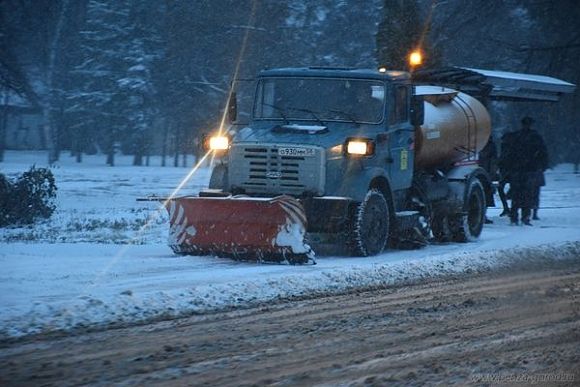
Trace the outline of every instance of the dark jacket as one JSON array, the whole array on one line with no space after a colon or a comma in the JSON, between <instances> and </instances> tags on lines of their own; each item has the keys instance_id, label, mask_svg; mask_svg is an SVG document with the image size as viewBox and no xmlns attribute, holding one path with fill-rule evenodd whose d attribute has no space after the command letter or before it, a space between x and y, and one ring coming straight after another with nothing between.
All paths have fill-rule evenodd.
<instances>
[{"instance_id":1,"label":"dark jacket","mask_svg":"<svg viewBox=\"0 0 580 387\"><path fill-rule=\"evenodd\" d=\"M535 172L542 171L542 172L548 168L548 155L546 146L541 136L535 131L531 129L523 129L514 133L514 137L511 146L511 154L512 168L514 172Z\"/></svg>"}]
</instances>

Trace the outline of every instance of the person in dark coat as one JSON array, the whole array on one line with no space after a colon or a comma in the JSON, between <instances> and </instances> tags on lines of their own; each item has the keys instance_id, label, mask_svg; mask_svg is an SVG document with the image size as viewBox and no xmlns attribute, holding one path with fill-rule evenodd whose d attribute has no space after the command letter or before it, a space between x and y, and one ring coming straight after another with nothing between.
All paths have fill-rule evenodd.
<instances>
[{"instance_id":1,"label":"person in dark coat","mask_svg":"<svg viewBox=\"0 0 580 387\"><path fill-rule=\"evenodd\" d=\"M522 129L516 132L511 146L512 158L512 175L510 180L512 193L512 204L511 219L512 223L517 224L519 215L518 212L521 208L521 219L523 224L527 225L531 225L530 220L532 209L536 209L535 214L537 219L537 211L539 204L540 187L545 185L544 172L548 166L548 156L546 147L543 138L534 130L530 128L533 123L533 119L525 116L522 120Z\"/></svg>"},{"instance_id":2,"label":"person in dark coat","mask_svg":"<svg viewBox=\"0 0 580 387\"><path fill-rule=\"evenodd\" d=\"M502 137L500 155L498 163L499 170L498 189L498 193L503 207L503 211L499 217L511 215L511 210L508 201L508 193L504 192L508 183L511 189L510 179L513 174L513 166L516 155L514 154L513 147L516 137L516 132L507 132Z\"/></svg>"}]
</instances>

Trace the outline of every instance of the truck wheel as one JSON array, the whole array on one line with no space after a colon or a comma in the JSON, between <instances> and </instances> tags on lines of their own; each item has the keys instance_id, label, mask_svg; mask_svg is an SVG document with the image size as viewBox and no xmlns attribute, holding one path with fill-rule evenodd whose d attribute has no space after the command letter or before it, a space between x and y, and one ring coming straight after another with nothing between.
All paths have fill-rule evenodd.
<instances>
[{"instance_id":1,"label":"truck wheel","mask_svg":"<svg viewBox=\"0 0 580 387\"><path fill-rule=\"evenodd\" d=\"M363 201L354 208L353 214L350 227L349 244L352 249L353 255L360 256L371 256L381 253L387 244L390 226L390 219L389 208L386 200L382 193L376 189L371 189L367 193Z\"/></svg>"},{"instance_id":2,"label":"truck wheel","mask_svg":"<svg viewBox=\"0 0 580 387\"><path fill-rule=\"evenodd\" d=\"M474 178L466 182L467 186L464 207L464 214L454 217L451 225L454 241L463 242L473 241L479 237L482 231L485 220L486 209L485 194L483 187L479 179Z\"/></svg>"}]
</instances>

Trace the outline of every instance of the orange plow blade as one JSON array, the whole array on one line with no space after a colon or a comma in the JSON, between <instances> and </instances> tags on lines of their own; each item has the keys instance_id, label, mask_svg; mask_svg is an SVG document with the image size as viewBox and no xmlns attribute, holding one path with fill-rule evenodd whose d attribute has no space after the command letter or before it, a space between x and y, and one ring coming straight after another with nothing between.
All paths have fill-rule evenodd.
<instances>
[{"instance_id":1,"label":"orange plow blade","mask_svg":"<svg viewBox=\"0 0 580 387\"><path fill-rule=\"evenodd\" d=\"M169 245L177 254L210 254L241 259L253 259L261 261L268 261L298 263L305 263L314 258L313 252L304 241L307 224L307 220L303 207L296 199L286 196L280 196L269 199L238 197L217 198L209 197L182 197L169 200L166 204L170 220Z\"/></svg>"}]
</instances>

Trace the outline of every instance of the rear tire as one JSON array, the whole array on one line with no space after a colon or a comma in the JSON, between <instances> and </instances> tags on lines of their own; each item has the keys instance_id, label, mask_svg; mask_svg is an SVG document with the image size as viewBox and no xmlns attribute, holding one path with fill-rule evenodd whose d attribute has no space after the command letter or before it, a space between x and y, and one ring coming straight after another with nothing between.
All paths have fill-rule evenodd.
<instances>
[{"instance_id":1,"label":"rear tire","mask_svg":"<svg viewBox=\"0 0 580 387\"><path fill-rule=\"evenodd\" d=\"M467 242L476 240L481 234L485 220L486 210L485 192L482 184L478 178L472 178L467 183L464 207L464 213L456 216L451 220L451 227L453 235L453 240L457 242Z\"/></svg>"},{"instance_id":2,"label":"rear tire","mask_svg":"<svg viewBox=\"0 0 580 387\"><path fill-rule=\"evenodd\" d=\"M376 189L370 189L361 203L353 208L351 219L349 223L349 232L348 241L353 255L358 256L369 256L376 255L382 252L387 244L390 230L390 215L387 201L382 193Z\"/></svg>"}]
</instances>

